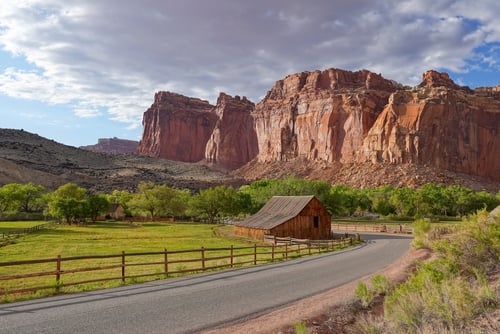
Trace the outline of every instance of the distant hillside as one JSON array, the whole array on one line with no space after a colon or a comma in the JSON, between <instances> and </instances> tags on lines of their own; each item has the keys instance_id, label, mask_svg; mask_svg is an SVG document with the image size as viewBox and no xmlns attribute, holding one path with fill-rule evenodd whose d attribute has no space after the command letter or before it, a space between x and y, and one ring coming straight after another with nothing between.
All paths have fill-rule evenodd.
<instances>
[{"instance_id":1,"label":"distant hillside","mask_svg":"<svg viewBox=\"0 0 500 334\"><path fill-rule=\"evenodd\" d=\"M139 143L138 141L128 140L114 137L112 138L99 138L97 144L85 146L82 146L79 148L95 152L99 152L115 154L135 154Z\"/></svg>"},{"instance_id":2,"label":"distant hillside","mask_svg":"<svg viewBox=\"0 0 500 334\"><path fill-rule=\"evenodd\" d=\"M41 184L51 189L68 182L74 182L92 191L110 191L114 189L123 189L134 190L140 181L151 181L189 189L198 189L220 184L241 184L241 179L221 172L215 171L204 165L171 161L163 159L127 154L111 154L94 152L62 144L22 130L0 129L0 184L33 182L37 184Z\"/></svg>"}]
</instances>

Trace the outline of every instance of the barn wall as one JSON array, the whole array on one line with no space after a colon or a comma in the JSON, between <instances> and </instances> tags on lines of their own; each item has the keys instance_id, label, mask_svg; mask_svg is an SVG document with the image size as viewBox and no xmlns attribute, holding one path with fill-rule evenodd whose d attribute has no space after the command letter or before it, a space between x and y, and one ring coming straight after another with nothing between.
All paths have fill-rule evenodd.
<instances>
[{"instance_id":1,"label":"barn wall","mask_svg":"<svg viewBox=\"0 0 500 334\"><path fill-rule=\"evenodd\" d=\"M324 207L317 199L313 198L309 204L305 207L299 215L284 223L271 229L270 234L279 237L292 237L302 239L325 240L330 238L331 232L331 218L327 211ZM314 216L318 216L318 227L314 227Z\"/></svg>"}]
</instances>

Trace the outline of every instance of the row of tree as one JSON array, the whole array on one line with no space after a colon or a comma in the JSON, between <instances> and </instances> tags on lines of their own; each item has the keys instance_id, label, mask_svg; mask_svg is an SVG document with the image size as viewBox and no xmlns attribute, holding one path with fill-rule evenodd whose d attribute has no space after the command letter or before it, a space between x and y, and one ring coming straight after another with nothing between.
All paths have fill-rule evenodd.
<instances>
[{"instance_id":1,"label":"row of tree","mask_svg":"<svg viewBox=\"0 0 500 334\"><path fill-rule=\"evenodd\" d=\"M64 184L50 193L42 186L31 183L25 184L6 184L0 188L0 216L33 213L39 213L71 223L84 219L95 219L109 212L112 203L121 204L128 216L147 216L152 219L165 216L190 217L213 222L224 217L244 216L255 213L274 195L315 195L327 208L333 216L349 216L375 213L385 216L409 217L442 216L463 216L484 208L491 210L500 204L500 191L496 195L483 191L477 192L458 185L449 186L432 184L427 184L419 188L384 186L374 188L358 189L342 185L331 185L326 182L289 177L281 179L258 180L237 189L230 186L219 186L192 193L188 190L173 188L167 185L144 182L139 183L135 193L117 189L110 194L91 194L85 189L73 183Z\"/></svg>"}]
</instances>

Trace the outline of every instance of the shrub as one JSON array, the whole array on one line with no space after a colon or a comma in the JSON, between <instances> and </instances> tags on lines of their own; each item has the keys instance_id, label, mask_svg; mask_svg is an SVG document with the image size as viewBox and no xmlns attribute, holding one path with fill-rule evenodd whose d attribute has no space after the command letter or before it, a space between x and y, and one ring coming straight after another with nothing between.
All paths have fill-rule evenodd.
<instances>
[{"instance_id":1,"label":"shrub","mask_svg":"<svg viewBox=\"0 0 500 334\"><path fill-rule=\"evenodd\" d=\"M375 295L374 291L368 287L365 283L360 281L357 285L355 292L356 297L360 300L362 306L365 308L369 307L372 303L374 299Z\"/></svg>"},{"instance_id":2,"label":"shrub","mask_svg":"<svg viewBox=\"0 0 500 334\"><path fill-rule=\"evenodd\" d=\"M384 295L388 293L390 290L391 285L389 279L386 277L382 275L378 274L371 279L372 287L373 285L374 292L380 295Z\"/></svg>"},{"instance_id":3,"label":"shrub","mask_svg":"<svg viewBox=\"0 0 500 334\"><path fill-rule=\"evenodd\" d=\"M294 330L295 334L308 334L308 330L305 322L301 321L294 325Z\"/></svg>"}]
</instances>

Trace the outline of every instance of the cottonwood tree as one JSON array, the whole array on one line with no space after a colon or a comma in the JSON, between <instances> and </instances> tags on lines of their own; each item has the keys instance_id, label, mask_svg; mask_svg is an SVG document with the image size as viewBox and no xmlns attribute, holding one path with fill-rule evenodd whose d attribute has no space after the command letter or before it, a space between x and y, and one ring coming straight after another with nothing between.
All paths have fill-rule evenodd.
<instances>
[{"instance_id":1,"label":"cottonwood tree","mask_svg":"<svg viewBox=\"0 0 500 334\"><path fill-rule=\"evenodd\" d=\"M61 219L63 219L69 224L76 222L81 218L85 218L88 212L88 208L86 200L86 189L79 186L73 183L68 183L61 186L49 195L48 202L48 213L52 216Z\"/></svg>"},{"instance_id":2,"label":"cottonwood tree","mask_svg":"<svg viewBox=\"0 0 500 334\"><path fill-rule=\"evenodd\" d=\"M190 202L190 208L195 215L200 218L206 218L209 223L214 223L217 219L224 215L231 216L236 214L240 211L238 205L245 201L245 198L237 194L237 192L232 186L218 186L202 190L197 194L193 195Z\"/></svg>"},{"instance_id":3,"label":"cottonwood tree","mask_svg":"<svg viewBox=\"0 0 500 334\"><path fill-rule=\"evenodd\" d=\"M110 203L106 195L100 194L95 194L89 196L86 201L87 203L87 211L89 215L93 222L95 222L100 215L108 212L110 207Z\"/></svg>"},{"instance_id":4,"label":"cottonwood tree","mask_svg":"<svg viewBox=\"0 0 500 334\"><path fill-rule=\"evenodd\" d=\"M133 195L128 204L131 209L143 213L147 213L153 221L157 216L171 216L182 215L186 209L189 195L188 190L180 190L164 185L157 185L152 182L139 182L137 193Z\"/></svg>"},{"instance_id":5,"label":"cottonwood tree","mask_svg":"<svg viewBox=\"0 0 500 334\"><path fill-rule=\"evenodd\" d=\"M15 214L22 212L28 213L35 212L41 212L46 203L43 196L46 190L42 185L36 185L33 183L22 184L12 183L0 187L0 213L3 213L7 212Z\"/></svg>"}]
</instances>

